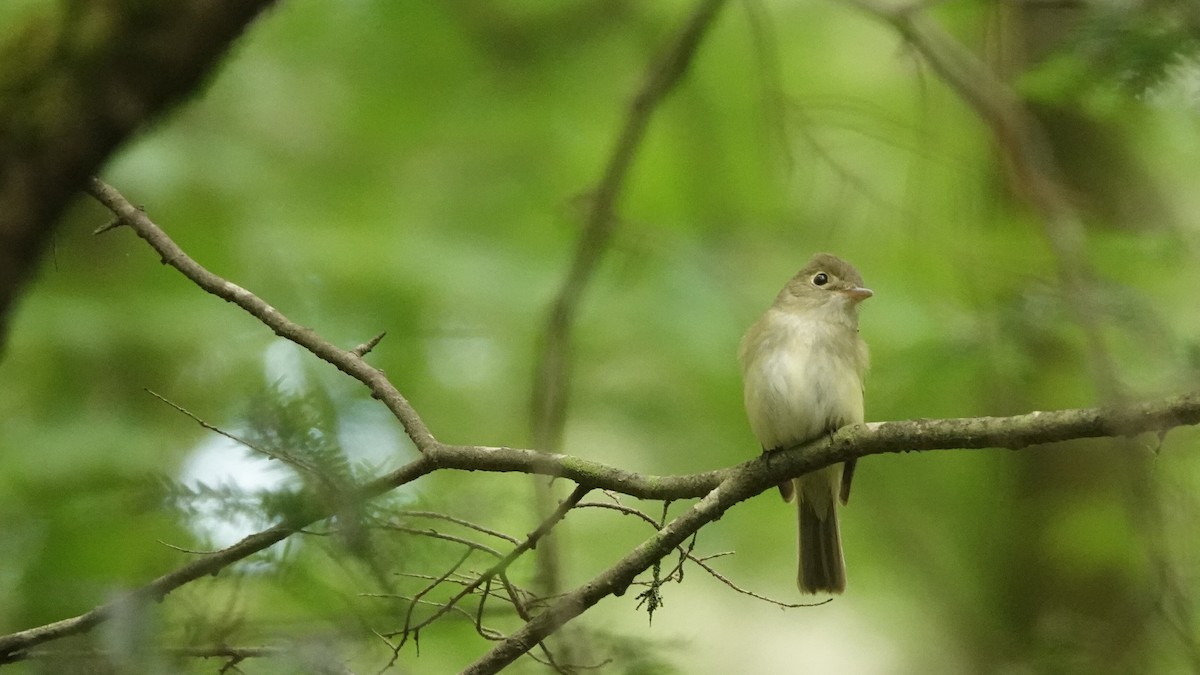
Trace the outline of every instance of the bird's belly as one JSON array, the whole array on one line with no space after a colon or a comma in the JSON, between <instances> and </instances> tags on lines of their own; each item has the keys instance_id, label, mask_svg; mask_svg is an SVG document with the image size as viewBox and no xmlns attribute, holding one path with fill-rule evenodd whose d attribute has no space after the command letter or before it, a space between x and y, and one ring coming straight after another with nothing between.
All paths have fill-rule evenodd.
<instances>
[{"instance_id":1,"label":"bird's belly","mask_svg":"<svg viewBox=\"0 0 1200 675\"><path fill-rule=\"evenodd\" d=\"M759 396L758 405L752 408L761 412L751 423L756 436L766 449L790 446L810 440L827 431L849 423L861 422L863 418L862 388L860 375L851 361L828 354L814 354L812 349L780 349L760 361L752 376L758 381L751 384L746 393Z\"/></svg>"}]
</instances>

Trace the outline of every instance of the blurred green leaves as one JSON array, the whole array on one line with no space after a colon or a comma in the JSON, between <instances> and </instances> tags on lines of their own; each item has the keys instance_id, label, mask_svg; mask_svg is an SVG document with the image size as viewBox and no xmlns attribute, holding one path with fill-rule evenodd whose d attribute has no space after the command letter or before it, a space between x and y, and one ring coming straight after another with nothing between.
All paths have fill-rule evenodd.
<instances>
[{"instance_id":1,"label":"blurred green leaves","mask_svg":"<svg viewBox=\"0 0 1200 675\"><path fill-rule=\"evenodd\" d=\"M641 74L690 3L325 3L284 2L244 39L200 98L120 152L105 177L146 208L196 260L346 348L388 331L372 356L445 442L526 446L535 338L579 232L579 219ZM656 116L620 204L616 243L582 305L576 336L565 451L647 473L696 471L731 464L758 453L743 417L734 354L739 336L810 252L830 249L855 262L877 295L864 309L862 331L875 356L867 392L869 420L998 414L1096 403L1081 342L1040 224L1011 187L987 129L890 30L834 2L731 5L701 48L689 78ZM158 543L205 546L189 508L161 508L173 496L224 499L231 509L283 517L302 511L411 452L358 385L301 354L304 388L290 391L266 367L274 336L240 311L191 287L126 230L91 237L105 212L82 200L63 223L39 281L21 306L0 372L0 557L0 624L6 632L76 614L189 558ZM781 652L798 668L837 667L795 650L795 635L816 635L832 615L880 627L888 672L1034 671L1052 661L1058 673L1144 663L1166 674L1187 665L1188 640L1160 640L1155 601L1195 611L1196 431L1170 433L1153 466L1119 462L1138 447L1097 454L1090 445L1012 453L931 453L866 460L844 524L851 590L832 607L779 613L692 574L666 598L649 633L631 595L596 608L597 660L616 654L621 672L767 671ZM1195 107L1152 96L1177 71L1194 78L1195 32L1182 3L1154 3L1153 12L1081 12L1057 35L996 20L989 2L940 13L1037 107L1068 111L1047 127L1080 205L1129 196L1125 209L1088 210L1086 250L1124 392L1133 398L1196 388L1200 232L1195 219L1200 160ZM391 529L401 506L437 510L520 537L535 525L527 480L469 473L432 475L394 499L269 552L287 564L238 568L166 602L164 640L273 640L311 635L343 648L347 663L373 672L389 655L369 631L393 629L411 595L446 570L462 549ZM697 554L737 550L714 564L740 584L786 600L793 595L793 510L765 494L701 532ZM214 483L170 490L212 435L143 392L147 388L254 443L318 467L316 484L303 469L244 503L245 489ZM571 580L583 581L648 534L616 515L573 516L565 536ZM489 646L463 616L425 633L420 657L401 656L414 673L456 671ZM989 47L988 30L1037 45L1046 58L1026 61ZM773 627L735 644L715 625ZM830 644L845 654L865 648L853 632ZM937 655L918 644L933 624L944 647ZM1124 630L1130 637L1118 655L1099 642ZM463 565L477 572L493 561L476 553ZM511 614L497 613L498 629L519 625ZM1179 484L1159 493L1160 474Z\"/></svg>"}]
</instances>

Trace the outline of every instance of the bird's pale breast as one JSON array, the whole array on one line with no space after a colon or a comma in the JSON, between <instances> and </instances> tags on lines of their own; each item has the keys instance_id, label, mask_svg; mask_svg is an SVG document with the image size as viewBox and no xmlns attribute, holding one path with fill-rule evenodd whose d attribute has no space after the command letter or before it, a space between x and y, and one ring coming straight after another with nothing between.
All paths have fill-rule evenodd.
<instances>
[{"instance_id":1,"label":"bird's pale breast","mask_svg":"<svg viewBox=\"0 0 1200 675\"><path fill-rule=\"evenodd\" d=\"M765 449L791 446L811 439L832 428L863 421L862 379L865 368L865 351L855 329L843 324L803 319L787 312L772 310L764 316L763 338L752 351L744 349L742 355L744 390L752 431Z\"/></svg>"}]
</instances>

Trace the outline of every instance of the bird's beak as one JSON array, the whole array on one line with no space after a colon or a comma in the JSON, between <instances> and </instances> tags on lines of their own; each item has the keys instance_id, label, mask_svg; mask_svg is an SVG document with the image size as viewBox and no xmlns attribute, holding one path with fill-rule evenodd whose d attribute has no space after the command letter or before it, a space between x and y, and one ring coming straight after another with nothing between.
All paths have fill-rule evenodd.
<instances>
[{"instance_id":1,"label":"bird's beak","mask_svg":"<svg viewBox=\"0 0 1200 675\"><path fill-rule=\"evenodd\" d=\"M852 302L856 304L873 296L873 291L867 288L861 287L856 287L840 291L850 298Z\"/></svg>"}]
</instances>

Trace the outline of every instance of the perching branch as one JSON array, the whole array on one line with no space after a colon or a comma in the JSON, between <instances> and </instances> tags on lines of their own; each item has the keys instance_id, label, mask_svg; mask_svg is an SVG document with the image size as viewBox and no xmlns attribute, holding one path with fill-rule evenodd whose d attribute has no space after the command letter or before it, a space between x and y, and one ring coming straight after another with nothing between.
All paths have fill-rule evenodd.
<instances>
[{"instance_id":1,"label":"perching branch","mask_svg":"<svg viewBox=\"0 0 1200 675\"><path fill-rule=\"evenodd\" d=\"M1019 449L1032 445L1081 438L1108 436L1126 436L1157 428L1200 424L1200 391L1153 403L1105 409L1100 408L1031 413L1006 419L993 417L872 423L844 428L828 439L764 456L720 473L722 480L698 502L612 566L557 600L555 603L464 671L473 675L498 672L537 643L608 595L621 595L636 577L706 524L719 518L733 505L777 485L781 476L795 476L833 463L874 454L920 450L997 447ZM790 467L776 474L782 464Z\"/></svg>"},{"instance_id":2,"label":"perching branch","mask_svg":"<svg viewBox=\"0 0 1200 675\"><path fill-rule=\"evenodd\" d=\"M851 426L809 444L758 457L731 467L687 475L654 476L560 454L549 454L528 449L440 444L422 425L405 424L405 429L424 451L415 461L360 487L356 499L368 500L437 470L517 472L567 478L583 488L602 489L645 499L670 500L697 498L701 500L599 576L560 598L475 664L473 672L489 672L511 661L607 595L620 595L636 576L737 503L793 477L838 462L874 454L943 449L1018 448L1075 439L1162 433L1178 426L1200 424L1200 391L1138 404L1029 413L1020 416L880 422ZM94 186L121 220L154 246L166 261L199 286L242 307L279 335L285 336L373 387L401 422L420 419L384 375L307 329L300 328L253 294L209 272L184 254L159 227L111 188L97 181ZM250 536L225 549L203 555L129 593L133 600L158 601L179 587L223 569L282 540L305 527L334 514L315 504L309 512ZM31 647L87 631L113 616L129 597L103 604L79 616L0 637L0 664L22 659Z\"/></svg>"}]
</instances>

